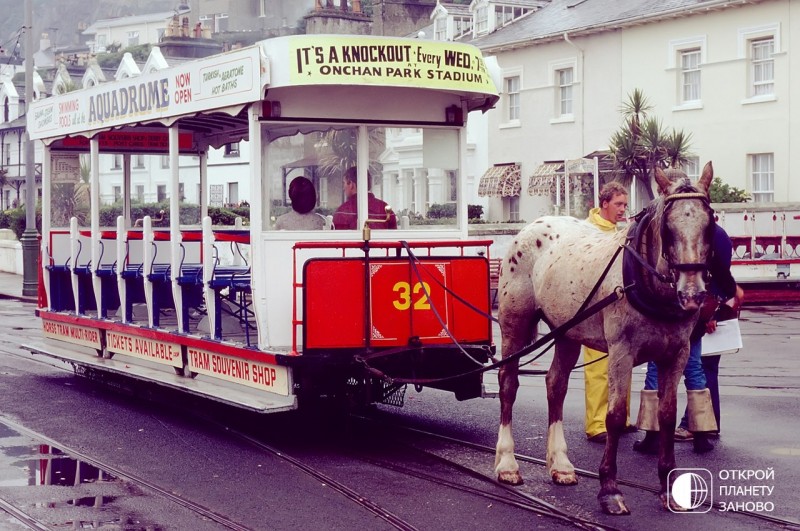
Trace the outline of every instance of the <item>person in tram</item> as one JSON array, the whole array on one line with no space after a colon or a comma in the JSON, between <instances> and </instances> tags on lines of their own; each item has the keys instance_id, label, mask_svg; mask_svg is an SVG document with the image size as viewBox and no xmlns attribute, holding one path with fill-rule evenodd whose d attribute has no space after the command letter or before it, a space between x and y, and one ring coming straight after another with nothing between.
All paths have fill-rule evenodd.
<instances>
[{"instance_id":1,"label":"person in tram","mask_svg":"<svg viewBox=\"0 0 800 531\"><path fill-rule=\"evenodd\" d=\"M305 177L297 177L290 182L288 194L291 202L292 210L278 217L276 221L276 229L281 230L318 230L323 228L325 223L324 217L312 211L316 205L317 197L315 188L312 182Z\"/></svg>"},{"instance_id":2,"label":"person in tram","mask_svg":"<svg viewBox=\"0 0 800 531\"><path fill-rule=\"evenodd\" d=\"M585 430L587 438L590 442L604 444L607 437L605 421L608 408L608 361L607 354L584 346L585 406ZM603 231L612 232L617 231L617 223L625 220L625 212L628 206L628 192L620 183L611 180L601 188L598 199L601 206L591 209L586 221ZM625 432L636 432L636 427L626 420ZM627 408L626 419L630 417L630 393L626 399Z\"/></svg>"},{"instance_id":3,"label":"person in tram","mask_svg":"<svg viewBox=\"0 0 800 531\"><path fill-rule=\"evenodd\" d=\"M343 179L343 186L346 198L334 213L333 220L334 229L340 230L357 229L358 218L357 213L357 167L350 167L345 173ZM386 220L384 221L371 221L368 225L373 229L397 229L397 217L391 210L387 203L376 197L369 191L368 198L368 220ZM372 176L368 173L368 190L371 190Z\"/></svg>"}]
</instances>

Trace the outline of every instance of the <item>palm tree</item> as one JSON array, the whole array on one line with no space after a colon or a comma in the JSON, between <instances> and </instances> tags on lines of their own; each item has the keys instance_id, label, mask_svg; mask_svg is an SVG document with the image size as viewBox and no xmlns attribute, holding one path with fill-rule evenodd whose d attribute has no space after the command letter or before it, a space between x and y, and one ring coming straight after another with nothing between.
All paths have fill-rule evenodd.
<instances>
[{"instance_id":1,"label":"palm tree","mask_svg":"<svg viewBox=\"0 0 800 531\"><path fill-rule=\"evenodd\" d=\"M637 180L648 193L648 199L653 199L653 173L656 167L679 167L688 161L691 134L674 130L667 132L658 118L648 115L652 108L643 92L638 88L628 95L628 101L622 104L621 111L624 121L622 126L611 137L610 148L620 175L620 180L625 186L630 186Z\"/></svg>"}]
</instances>

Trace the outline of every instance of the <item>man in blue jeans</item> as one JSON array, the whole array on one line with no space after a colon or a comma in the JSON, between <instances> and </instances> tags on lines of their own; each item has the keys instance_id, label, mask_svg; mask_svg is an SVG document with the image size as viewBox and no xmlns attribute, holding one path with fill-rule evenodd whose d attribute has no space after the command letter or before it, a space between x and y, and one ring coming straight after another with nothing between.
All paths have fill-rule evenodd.
<instances>
[{"instance_id":1,"label":"man in blue jeans","mask_svg":"<svg viewBox=\"0 0 800 531\"><path fill-rule=\"evenodd\" d=\"M687 411L692 415L685 415L682 421L693 435L693 448L696 453L709 452L713 447L707 438L709 433L717 430L717 423L714 410L719 410L717 388L717 407L713 407L711 392L708 390L706 377L701 359L701 341L707 326L720 302L735 298L736 304L740 303L741 289L738 289L730 270L732 253L732 246L729 236L719 225L715 225L712 243L712 254L709 266L709 272L711 276L710 292L700 311L700 318L690 338L690 352L684 371L684 377L688 400ZM645 439L634 443L634 450L643 453L655 454L658 450L658 421L657 366L651 361L648 365L644 389L641 397L638 426L646 431Z\"/></svg>"}]
</instances>

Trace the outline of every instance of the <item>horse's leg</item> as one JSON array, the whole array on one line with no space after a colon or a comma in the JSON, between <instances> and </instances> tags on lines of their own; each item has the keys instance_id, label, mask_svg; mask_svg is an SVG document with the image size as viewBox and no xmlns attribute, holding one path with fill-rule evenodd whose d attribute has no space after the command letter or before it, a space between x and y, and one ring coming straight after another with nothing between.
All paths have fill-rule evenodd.
<instances>
[{"instance_id":1,"label":"horse's leg","mask_svg":"<svg viewBox=\"0 0 800 531\"><path fill-rule=\"evenodd\" d=\"M572 485L577 483L577 476L574 468L567 455L567 447L563 427L563 410L564 400L567 392L570 373L575 366L580 353L580 344L571 340L562 338L556 341L554 358L546 377L548 407L547 464L548 470L554 483L562 485Z\"/></svg>"},{"instance_id":2,"label":"horse's leg","mask_svg":"<svg viewBox=\"0 0 800 531\"><path fill-rule=\"evenodd\" d=\"M498 481L513 485L519 485L523 483L514 454L514 443L512 431L512 412L519 385L518 375L519 371L519 361L515 360L500 367L498 375L501 412L501 420L496 448L495 471ZM536 335L536 321L532 302L521 311L506 310L501 299L500 322L502 337L502 355L504 359L510 355L515 353L532 342Z\"/></svg>"},{"instance_id":3,"label":"horse's leg","mask_svg":"<svg viewBox=\"0 0 800 531\"><path fill-rule=\"evenodd\" d=\"M633 365L633 358L629 352L620 352L619 347L609 345L608 383L609 381L608 406L606 421L607 439L599 470L599 477L601 485L598 497L602 509L606 514L617 515L629 515L630 511L625 504L624 497L617 484L617 456L619 439L624 429L627 418L627 401Z\"/></svg>"},{"instance_id":4,"label":"horse's leg","mask_svg":"<svg viewBox=\"0 0 800 531\"><path fill-rule=\"evenodd\" d=\"M658 370L659 408L658 412L659 428L659 448L658 473L661 487L659 497L664 508L671 508L675 511L683 510L680 506L674 503L668 495L668 480L669 472L674 469L676 465L674 453L674 433L676 424L677 390L684 365L688 355L689 343L675 356L657 364Z\"/></svg>"}]
</instances>

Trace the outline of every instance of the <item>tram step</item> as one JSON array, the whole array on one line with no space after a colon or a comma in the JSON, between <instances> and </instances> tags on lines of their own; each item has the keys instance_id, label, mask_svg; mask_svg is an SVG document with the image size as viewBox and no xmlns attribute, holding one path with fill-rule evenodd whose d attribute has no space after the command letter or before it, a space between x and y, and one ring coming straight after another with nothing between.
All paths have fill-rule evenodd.
<instances>
[{"instance_id":1,"label":"tram step","mask_svg":"<svg viewBox=\"0 0 800 531\"><path fill-rule=\"evenodd\" d=\"M188 393L259 413L274 413L297 409L297 401L294 395L284 396L254 389L250 389L245 386L203 377L191 378L176 375L171 371L163 368L140 365L133 358L109 359L99 357L94 349L82 347L51 339L32 340L21 347L33 353L48 356L76 366L85 367L112 374L120 375Z\"/></svg>"}]
</instances>

